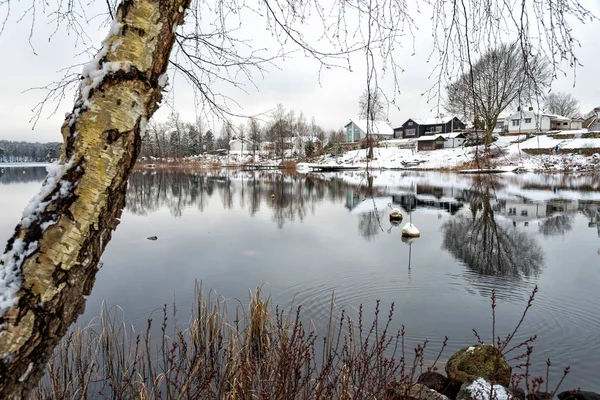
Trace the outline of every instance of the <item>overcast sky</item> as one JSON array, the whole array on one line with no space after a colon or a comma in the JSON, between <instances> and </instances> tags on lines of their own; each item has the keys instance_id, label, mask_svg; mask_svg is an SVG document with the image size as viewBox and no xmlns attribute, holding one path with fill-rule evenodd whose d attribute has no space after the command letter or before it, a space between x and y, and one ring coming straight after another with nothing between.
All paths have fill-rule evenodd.
<instances>
[{"instance_id":1,"label":"overcast sky","mask_svg":"<svg viewBox=\"0 0 600 400\"><path fill-rule=\"evenodd\" d=\"M0 139L36 141L61 141L60 128L65 113L72 109L72 97L67 98L54 116L48 116L54 105L50 103L33 131L30 120L33 116L32 109L46 94L42 91L25 91L31 88L47 85L61 76L60 70L73 64L74 60L83 62L90 55L76 56L84 49L74 44L74 37L61 30L48 42L48 36L53 29L44 20L36 22L32 43L35 52L29 44L30 21L26 19L17 24L18 7L23 4L13 4L12 16L0 38L0 51L4 58L0 65ZM248 115L265 112L282 102L285 108L303 112L308 119L314 116L317 122L327 129L338 129L358 113L358 98L366 87L364 56L358 54L352 58L352 72L341 69L324 69L319 77L319 68L316 62L298 52L284 61L277 62L277 68L271 67L264 77L255 76L254 80L259 89L248 87L248 94L217 84L216 89L233 97L243 107L234 111ZM396 49L395 56L405 71L397 76L401 94L397 99L398 110L392 107L389 116L390 123L393 127L401 125L407 118L422 118L434 116L437 112L435 100L428 102L424 94L435 82L429 77L436 62L427 62L432 48L430 22L432 16L422 15L416 21L422 27L416 34L414 50L411 39L407 40L405 47ZM574 35L580 39L581 45L578 55L583 66L577 70L576 85L573 89L573 74L557 78L551 90L572 92L580 101L582 111L586 112L600 104L600 54L597 50L597 43L600 36L600 23L586 25L574 24ZM192 89L178 76L170 86L175 89L174 106L184 120L194 121L195 117ZM268 47L274 44L259 22L243 20L244 29L251 29L255 47ZM90 22L89 40L98 47L108 30L96 27ZM155 119L164 120L172 110L164 105L156 115ZM584 4L600 15L600 1L588 0ZM392 90L392 77L388 75L379 81L384 89Z\"/></svg>"}]
</instances>

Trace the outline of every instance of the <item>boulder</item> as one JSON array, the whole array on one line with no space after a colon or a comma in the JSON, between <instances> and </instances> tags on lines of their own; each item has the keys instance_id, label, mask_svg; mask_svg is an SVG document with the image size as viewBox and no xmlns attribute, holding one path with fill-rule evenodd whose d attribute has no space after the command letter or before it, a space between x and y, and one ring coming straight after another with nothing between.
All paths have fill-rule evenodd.
<instances>
[{"instance_id":1,"label":"boulder","mask_svg":"<svg viewBox=\"0 0 600 400\"><path fill-rule=\"evenodd\" d=\"M523 400L525 400L526 396L525 391L522 389L518 387L508 387L508 391L514 399Z\"/></svg>"},{"instance_id":2,"label":"boulder","mask_svg":"<svg viewBox=\"0 0 600 400\"><path fill-rule=\"evenodd\" d=\"M511 400L512 398L506 388L500 385L494 384L492 390L492 384L483 378L479 377L472 381L463 383L456 397L456 400L470 400L474 399L481 400Z\"/></svg>"},{"instance_id":3,"label":"boulder","mask_svg":"<svg viewBox=\"0 0 600 400\"><path fill-rule=\"evenodd\" d=\"M460 385L454 384L446 377L442 374L435 372L431 371L429 372L425 372L420 375L417 381L418 384L421 384L446 396L450 398L455 398L457 393L460 388Z\"/></svg>"},{"instance_id":4,"label":"boulder","mask_svg":"<svg viewBox=\"0 0 600 400\"><path fill-rule=\"evenodd\" d=\"M450 400L448 397L429 388L421 384L410 384L397 382L388 387L387 399L390 400Z\"/></svg>"},{"instance_id":5,"label":"boulder","mask_svg":"<svg viewBox=\"0 0 600 400\"><path fill-rule=\"evenodd\" d=\"M552 395L551 393L543 392L533 392L535 393L530 393L526 395L526 399L529 400L550 400L552 399Z\"/></svg>"},{"instance_id":6,"label":"boulder","mask_svg":"<svg viewBox=\"0 0 600 400\"><path fill-rule=\"evenodd\" d=\"M425 372L420 375L417 381L418 384L421 384L429 388L437 391L441 393L443 388L449 384L449 379L443 375L436 372L431 371L429 372Z\"/></svg>"},{"instance_id":7,"label":"boulder","mask_svg":"<svg viewBox=\"0 0 600 400\"><path fill-rule=\"evenodd\" d=\"M594 392L584 391L579 391L573 390L575 391L565 391L558 394L558 398L561 400L600 400L600 394Z\"/></svg>"},{"instance_id":8,"label":"boulder","mask_svg":"<svg viewBox=\"0 0 600 400\"><path fill-rule=\"evenodd\" d=\"M449 379L453 382L462 384L466 382L471 382L480 377L503 386L509 386L511 375L511 368L502 353L495 346L478 344L471 346L462 348L450 357L446 365L445 369Z\"/></svg>"}]
</instances>

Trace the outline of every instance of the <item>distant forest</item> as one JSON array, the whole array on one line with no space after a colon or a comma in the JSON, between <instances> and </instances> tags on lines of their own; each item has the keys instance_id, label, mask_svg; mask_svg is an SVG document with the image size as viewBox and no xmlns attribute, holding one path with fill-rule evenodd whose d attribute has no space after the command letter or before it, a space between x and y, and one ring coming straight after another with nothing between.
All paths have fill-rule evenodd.
<instances>
[{"instance_id":1,"label":"distant forest","mask_svg":"<svg viewBox=\"0 0 600 400\"><path fill-rule=\"evenodd\" d=\"M42 143L35 143L20 141L12 141L0 140L0 162L5 162L9 163L16 162L52 162L58 158L60 148L62 144L58 142Z\"/></svg>"}]
</instances>

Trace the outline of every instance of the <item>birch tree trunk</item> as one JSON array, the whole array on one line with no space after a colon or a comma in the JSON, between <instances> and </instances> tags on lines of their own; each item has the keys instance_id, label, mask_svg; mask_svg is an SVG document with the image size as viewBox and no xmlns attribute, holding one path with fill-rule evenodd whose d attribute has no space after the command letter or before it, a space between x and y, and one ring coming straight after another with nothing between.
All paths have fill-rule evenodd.
<instances>
[{"instance_id":1,"label":"birch tree trunk","mask_svg":"<svg viewBox=\"0 0 600 400\"><path fill-rule=\"evenodd\" d=\"M84 297L92 288L102 253L118 223L124 203L128 177L136 160L146 122L158 108L177 25L181 24L190 0L125 0L119 7L109 33L98 55L84 70L77 100L72 113L68 115L62 127L63 145L59 163L49 168L49 174L41 191L27 208L0 261L0 399L23 399L35 387L54 348L71 324L83 310L85 303Z\"/></svg>"}]
</instances>

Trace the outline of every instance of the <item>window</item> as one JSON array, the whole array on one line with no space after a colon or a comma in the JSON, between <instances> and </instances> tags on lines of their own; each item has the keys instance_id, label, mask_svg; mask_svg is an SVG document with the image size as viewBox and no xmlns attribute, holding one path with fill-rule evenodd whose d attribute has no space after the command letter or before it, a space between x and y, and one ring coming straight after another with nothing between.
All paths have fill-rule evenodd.
<instances>
[{"instance_id":1,"label":"window","mask_svg":"<svg viewBox=\"0 0 600 400\"><path fill-rule=\"evenodd\" d=\"M519 126L519 124L520 120L516 119L514 119L510 122L512 122L512 126Z\"/></svg>"},{"instance_id":2,"label":"window","mask_svg":"<svg viewBox=\"0 0 600 400\"><path fill-rule=\"evenodd\" d=\"M564 127L565 126L569 124L567 122L563 122Z\"/></svg>"},{"instance_id":3,"label":"window","mask_svg":"<svg viewBox=\"0 0 600 400\"><path fill-rule=\"evenodd\" d=\"M509 208L508 213L510 215L516 215L516 208Z\"/></svg>"},{"instance_id":4,"label":"window","mask_svg":"<svg viewBox=\"0 0 600 400\"><path fill-rule=\"evenodd\" d=\"M522 210L521 212L521 216L526 216L528 215L528 211L526 210Z\"/></svg>"},{"instance_id":5,"label":"window","mask_svg":"<svg viewBox=\"0 0 600 400\"><path fill-rule=\"evenodd\" d=\"M410 129L405 129L405 136L416 136L416 129L414 128Z\"/></svg>"},{"instance_id":6,"label":"window","mask_svg":"<svg viewBox=\"0 0 600 400\"><path fill-rule=\"evenodd\" d=\"M435 128L435 132L437 133L441 133L442 131L442 126L436 126Z\"/></svg>"},{"instance_id":7,"label":"window","mask_svg":"<svg viewBox=\"0 0 600 400\"><path fill-rule=\"evenodd\" d=\"M529 122L530 124L532 119L530 118L525 118L525 123L529 124Z\"/></svg>"},{"instance_id":8,"label":"window","mask_svg":"<svg viewBox=\"0 0 600 400\"><path fill-rule=\"evenodd\" d=\"M412 120L411 122L410 120L408 123L408 126L412 126L413 124Z\"/></svg>"}]
</instances>

